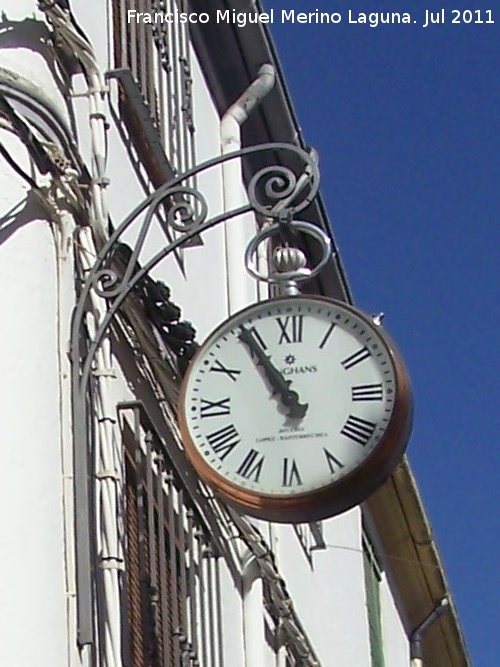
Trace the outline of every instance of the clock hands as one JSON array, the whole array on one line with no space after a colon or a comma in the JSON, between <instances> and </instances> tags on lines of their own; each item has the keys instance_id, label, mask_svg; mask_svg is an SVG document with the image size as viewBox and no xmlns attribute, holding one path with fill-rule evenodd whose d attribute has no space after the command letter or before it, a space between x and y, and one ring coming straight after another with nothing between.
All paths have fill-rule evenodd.
<instances>
[{"instance_id":1,"label":"clock hands","mask_svg":"<svg viewBox=\"0 0 500 667\"><path fill-rule=\"evenodd\" d=\"M265 375L275 392L279 395L284 406L289 409L288 415L293 418L304 418L308 408L308 403L301 403L297 392L290 389L291 381L287 381L280 372L273 364L253 334L250 330L241 325L239 338L250 350L252 357L255 356L258 361L258 365L262 365Z\"/></svg>"}]
</instances>

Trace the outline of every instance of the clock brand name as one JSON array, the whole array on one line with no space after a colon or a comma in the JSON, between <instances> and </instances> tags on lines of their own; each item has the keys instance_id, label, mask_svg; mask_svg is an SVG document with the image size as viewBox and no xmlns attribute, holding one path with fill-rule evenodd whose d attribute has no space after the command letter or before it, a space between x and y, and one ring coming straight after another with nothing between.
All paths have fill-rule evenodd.
<instances>
[{"instance_id":1,"label":"clock brand name","mask_svg":"<svg viewBox=\"0 0 500 667\"><path fill-rule=\"evenodd\" d=\"M282 369L281 373L285 376L296 375L308 374L312 374L317 373L317 365L308 365L306 366L288 366Z\"/></svg>"}]
</instances>

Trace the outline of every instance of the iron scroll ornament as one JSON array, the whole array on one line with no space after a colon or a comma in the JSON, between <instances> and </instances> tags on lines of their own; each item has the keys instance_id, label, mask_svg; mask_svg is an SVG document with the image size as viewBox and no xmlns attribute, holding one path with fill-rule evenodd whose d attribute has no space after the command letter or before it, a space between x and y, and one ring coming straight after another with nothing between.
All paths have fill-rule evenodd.
<instances>
[{"instance_id":1,"label":"iron scroll ornament","mask_svg":"<svg viewBox=\"0 0 500 667\"><path fill-rule=\"evenodd\" d=\"M162 185L133 209L102 245L91 268L86 272L72 317L70 350L72 395L72 420L74 455L75 519L75 536L77 561L78 639L80 645L93 643L92 609L93 605L92 563L93 525L91 494L93 411L90 383L96 355L111 327L113 320L126 300L158 264L198 236L222 223L229 222L251 211L284 224L306 208L314 199L319 189L319 173L314 155L298 147L283 142L255 146L209 160ZM255 173L248 184L248 203L230 211L225 211L210 217L210 208L202 192L192 187L192 179L199 174L232 160L258 154L275 154L286 153L295 170L283 165L267 166ZM167 207L167 222L176 237L140 266L139 262L157 211L163 206ZM133 228L137 231L136 239L123 269L119 272L112 263L117 249L123 243L124 234ZM93 295L105 300L105 310L90 337L86 324L87 314L91 312Z\"/></svg>"},{"instance_id":2,"label":"iron scroll ornament","mask_svg":"<svg viewBox=\"0 0 500 667\"><path fill-rule=\"evenodd\" d=\"M319 174L314 156L301 149L282 142L251 147L207 161L160 187L132 211L103 245L85 282L75 309L72 322L71 347L73 394L80 398L86 393L93 360L113 318L126 298L145 276L151 272L160 262L193 238L218 225L251 211L282 221L292 219L294 215L307 207L317 194L319 186ZM192 188L182 186L181 183L204 171L233 159L256 153L281 150L293 153L302 160L304 167L302 173L308 173L307 192L294 192L299 180L290 168L278 165L260 170L251 178L248 188L249 203L231 211L226 211L208 220L208 205L202 193ZM136 268L156 211L169 199L171 206L168 215L168 221L181 235L159 251L140 268ZM92 289L98 295L108 300L107 313L97 330L84 357L80 343L80 333ZM114 249L124 234L134 223L143 212L146 212L140 231L126 267L121 278L110 265ZM174 197L192 197L199 205L199 210L184 199L176 202ZM287 205L275 210L276 204L285 201ZM295 201L294 194L301 197L299 201ZM267 176L263 187L258 187Z\"/></svg>"}]
</instances>

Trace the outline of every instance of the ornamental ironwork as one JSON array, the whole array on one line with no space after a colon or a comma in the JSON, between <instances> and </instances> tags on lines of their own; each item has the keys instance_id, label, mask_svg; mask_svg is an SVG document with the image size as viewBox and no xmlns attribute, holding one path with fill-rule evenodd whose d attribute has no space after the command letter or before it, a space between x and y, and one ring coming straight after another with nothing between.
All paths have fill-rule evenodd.
<instances>
[{"instance_id":1,"label":"ornamental ironwork","mask_svg":"<svg viewBox=\"0 0 500 667\"><path fill-rule=\"evenodd\" d=\"M292 282L315 275L331 257L327 238L311 223L295 220L296 216L308 207L318 193L319 175L314 154L287 143L274 143L245 148L239 151L209 160L165 183L138 205L100 245L94 261L80 265L81 287L72 320L71 342L76 530L79 639L82 644L91 642L92 588L92 522L91 477L93 449L92 439L93 427L92 378L95 371L96 358L114 323L117 314L126 316L127 298L134 294L141 303L145 317L159 330L180 374L196 348L194 327L180 319L180 310L171 302L169 288L153 278L152 273L159 263L221 223L238 224L238 217L252 211L266 230L256 235L247 249L248 267L255 277L273 283L276 276L263 276L253 269L253 257L259 243L270 236L278 236L283 246L296 244L297 232L311 234L321 245L322 257L319 263L310 270L303 264L288 276ZM201 183L204 173L226 162L248 157L257 158L266 165L255 173L247 183L248 202L232 210L214 213L202 191L191 186L197 176ZM173 240L163 247L145 252L156 215L160 209L166 218ZM269 164L270 159L279 155L283 164ZM100 302L100 316L95 316L95 300ZM179 465L178 475L184 475Z\"/></svg>"}]
</instances>

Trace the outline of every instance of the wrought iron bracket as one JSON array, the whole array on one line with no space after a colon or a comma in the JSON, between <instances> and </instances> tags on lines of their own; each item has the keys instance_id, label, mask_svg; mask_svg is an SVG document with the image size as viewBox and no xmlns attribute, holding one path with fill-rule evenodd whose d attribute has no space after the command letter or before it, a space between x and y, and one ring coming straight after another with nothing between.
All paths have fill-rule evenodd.
<instances>
[{"instance_id":1,"label":"wrought iron bracket","mask_svg":"<svg viewBox=\"0 0 500 667\"><path fill-rule=\"evenodd\" d=\"M286 237L294 217L308 206L318 193L319 177L315 156L295 146L283 142L254 146L209 160L182 174L171 179L140 203L121 223L102 244L92 266L80 274L80 290L72 318L70 355L72 367L72 415L74 455L75 514L78 610L78 640L81 645L93 643L93 562L92 547L93 541L92 462L94 421L91 386L97 353L108 334L115 318L124 306L127 297L137 291L157 265L191 240L222 223L236 224L239 216L250 211L273 223L273 234L281 231ZM231 160L241 159L257 153L266 166L255 173L248 183L248 203L236 209L212 215L207 197L191 186L194 177ZM159 207L165 212L173 241L144 260L144 250ZM96 300L101 303L101 314L90 334L87 317L93 313ZM281 154L283 164L270 165L271 159ZM126 241L129 249L125 255L117 253ZM301 222L297 229L304 232L309 223Z\"/></svg>"}]
</instances>

